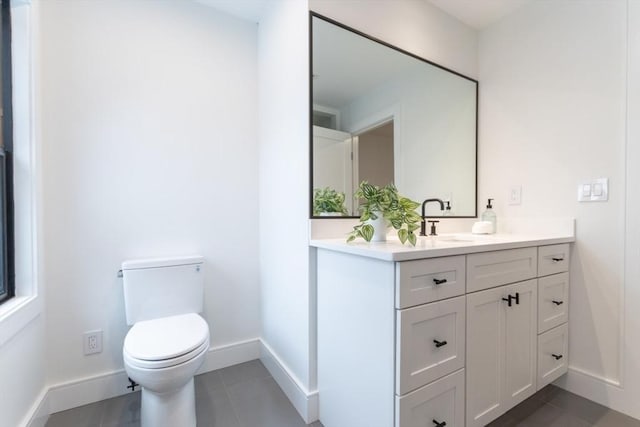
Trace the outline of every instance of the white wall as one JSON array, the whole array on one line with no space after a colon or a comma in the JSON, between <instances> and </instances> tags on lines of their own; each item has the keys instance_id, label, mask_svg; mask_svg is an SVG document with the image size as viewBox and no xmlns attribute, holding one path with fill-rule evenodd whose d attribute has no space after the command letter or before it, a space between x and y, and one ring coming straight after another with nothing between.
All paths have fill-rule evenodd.
<instances>
[{"instance_id":1,"label":"white wall","mask_svg":"<svg viewBox=\"0 0 640 427\"><path fill-rule=\"evenodd\" d=\"M115 276L123 259L196 253L206 257L205 316L210 324L212 347L259 337L258 230L257 60L257 25L233 18L196 3L178 0L158 2L121 0L93 2L62 0L40 2L41 125L44 165L44 221L47 289L47 370L51 386L122 369L121 349L126 330L121 280ZM82 333L94 329L104 329L104 351L97 355L82 355Z\"/></svg>"},{"instance_id":2,"label":"white wall","mask_svg":"<svg viewBox=\"0 0 640 427\"><path fill-rule=\"evenodd\" d=\"M304 395L315 389L315 354L312 347L315 342L315 328L310 310L313 302L309 281L308 219L309 213L309 152L308 45L308 7L306 1L283 1L272 2L260 21L259 30L259 45L260 175L260 263L262 338L297 384Z\"/></svg>"},{"instance_id":3,"label":"white wall","mask_svg":"<svg viewBox=\"0 0 640 427\"><path fill-rule=\"evenodd\" d=\"M552 2L533 2L480 33L479 52L480 106L480 199L495 197L497 217L575 217L577 221L577 238L571 263L570 372L565 386L579 394L602 402L639 418L640 409L615 395L628 395L640 380L637 367L625 370L624 364L628 356L638 356L638 340L625 342L624 333L633 333L628 327L638 322L629 318L625 329L625 293L636 292L635 300L627 300L627 314L637 317L637 269L625 279L625 212L637 215L637 200L628 192L632 205L625 205L626 185L635 185L625 177L625 153L630 171L638 163L625 150L627 11L626 1L584 0L578 1L561 0ZM576 199L578 182L601 177L609 177L609 201L605 203L578 203ZM522 185L522 206L509 206L505 202L511 185ZM637 229L634 240L627 243L637 251ZM638 223L634 217L628 217L628 224Z\"/></svg>"}]
</instances>

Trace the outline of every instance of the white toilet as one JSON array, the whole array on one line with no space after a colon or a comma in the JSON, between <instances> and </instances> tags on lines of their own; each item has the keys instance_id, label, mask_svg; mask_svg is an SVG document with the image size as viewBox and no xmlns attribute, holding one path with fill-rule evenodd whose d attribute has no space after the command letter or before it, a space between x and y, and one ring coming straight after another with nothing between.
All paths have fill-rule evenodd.
<instances>
[{"instance_id":1,"label":"white toilet","mask_svg":"<svg viewBox=\"0 0 640 427\"><path fill-rule=\"evenodd\" d=\"M122 265L125 307L127 323L132 326L124 339L123 354L125 369L129 377L142 387L141 427L196 427L194 376L203 363L209 346L209 330L207 322L199 315L203 310L203 257L199 256L125 261Z\"/></svg>"}]
</instances>

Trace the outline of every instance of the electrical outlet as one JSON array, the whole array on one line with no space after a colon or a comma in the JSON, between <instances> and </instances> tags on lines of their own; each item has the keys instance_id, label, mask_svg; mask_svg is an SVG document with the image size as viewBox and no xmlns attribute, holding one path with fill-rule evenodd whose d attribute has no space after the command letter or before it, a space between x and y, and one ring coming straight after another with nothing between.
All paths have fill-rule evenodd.
<instances>
[{"instance_id":1,"label":"electrical outlet","mask_svg":"<svg viewBox=\"0 0 640 427\"><path fill-rule=\"evenodd\" d=\"M84 354L88 355L102 352L102 330L95 330L83 333L83 342Z\"/></svg>"}]
</instances>

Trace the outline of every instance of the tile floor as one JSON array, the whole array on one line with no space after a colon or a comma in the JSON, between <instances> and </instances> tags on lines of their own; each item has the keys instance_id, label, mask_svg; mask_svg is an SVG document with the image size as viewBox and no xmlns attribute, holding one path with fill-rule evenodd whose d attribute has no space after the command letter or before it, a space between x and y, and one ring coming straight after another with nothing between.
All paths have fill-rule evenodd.
<instances>
[{"instance_id":1,"label":"tile floor","mask_svg":"<svg viewBox=\"0 0 640 427\"><path fill-rule=\"evenodd\" d=\"M196 408L199 427L302 427L306 425L259 359L197 376L195 381L196 393ZM515 426L530 427L640 427L639 421L553 386L548 386L490 424L489 427L510 427ZM50 415L46 427L139 427L140 393L136 392ZM309 427L322 427L321 422L314 422Z\"/></svg>"}]
</instances>

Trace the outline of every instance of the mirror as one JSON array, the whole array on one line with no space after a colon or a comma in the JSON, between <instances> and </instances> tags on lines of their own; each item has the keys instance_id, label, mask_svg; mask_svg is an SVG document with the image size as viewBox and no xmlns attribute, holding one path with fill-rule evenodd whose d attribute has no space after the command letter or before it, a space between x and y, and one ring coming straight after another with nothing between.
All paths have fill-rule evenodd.
<instances>
[{"instance_id":1,"label":"mirror","mask_svg":"<svg viewBox=\"0 0 640 427\"><path fill-rule=\"evenodd\" d=\"M312 217L343 215L322 213L322 206L314 210L314 201L325 187L344 194L347 216L358 216L357 201L353 201L353 193L362 180L381 186L393 182L401 194L419 202L429 198L438 198L449 202L451 210L444 213L436 203L427 205L427 216L477 217L477 81L406 52L312 12L311 17L311 114L312 118L311 145L312 186L311 193Z\"/></svg>"}]
</instances>

